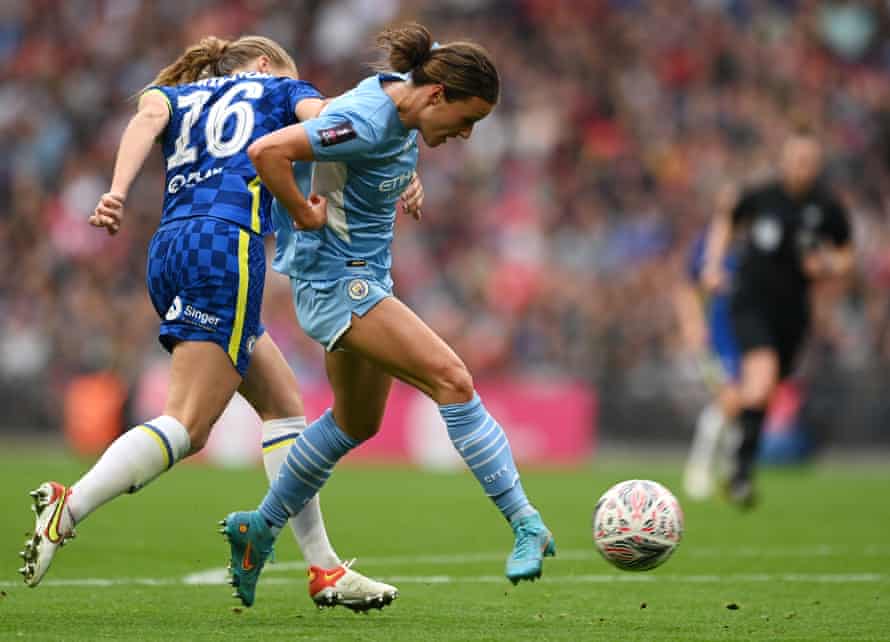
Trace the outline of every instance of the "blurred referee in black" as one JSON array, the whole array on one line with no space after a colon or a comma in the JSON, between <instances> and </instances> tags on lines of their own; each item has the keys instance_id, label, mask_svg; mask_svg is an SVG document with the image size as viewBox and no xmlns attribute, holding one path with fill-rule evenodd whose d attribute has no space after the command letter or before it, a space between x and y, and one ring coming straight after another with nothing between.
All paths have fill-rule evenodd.
<instances>
[{"instance_id":1,"label":"blurred referee in black","mask_svg":"<svg viewBox=\"0 0 890 642\"><path fill-rule=\"evenodd\" d=\"M791 136L782 147L778 179L747 189L737 199L734 206L717 217L708 239L702 277L704 287L711 291L724 286L723 257L730 242L737 244L739 270L730 286L732 324L742 359L740 388L741 412L739 419L743 434L726 490L729 500L748 508L754 501L752 474L767 407L778 382L790 373L807 331L810 317L809 286L813 280L846 275L851 270L853 262L850 225L846 211L822 180L823 155L821 145L810 133L802 131Z\"/></svg>"}]
</instances>

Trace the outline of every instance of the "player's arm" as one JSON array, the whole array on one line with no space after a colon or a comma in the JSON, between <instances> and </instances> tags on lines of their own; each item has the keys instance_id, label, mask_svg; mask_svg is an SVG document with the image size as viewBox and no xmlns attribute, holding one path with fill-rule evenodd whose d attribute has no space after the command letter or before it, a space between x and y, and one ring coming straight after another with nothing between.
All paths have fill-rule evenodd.
<instances>
[{"instance_id":1,"label":"player's arm","mask_svg":"<svg viewBox=\"0 0 890 642\"><path fill-rule=\"evenodd\" d=\"M116 234L120 227L124 205L129 190L149 154L156 139L163 131L169 122L170 116L169 104L165 96L159 91L150 91L143 94L140 98L137 112L126 127L119 145L110 190L102 196L89 221L91 225L106 228L109 234Z\"/></svg>"},{"instance_id":2,"label":"player's arm","mask_svg":"<svg viewBox=\"0 0 890 642\"><path fill-rule=\"evenodd\" d=\"M827 239L805 255L803 263L804 272L812 279L820 279L844 277L851 273L854 265L854 250L851 240L851 233L849 219L845 210L840 204L832 202L827 207L827 220L823 226L823 234Z\"/></svg>"},{"instance_id":3,"label":"player's arm","mask_svg":"<svg viewBox=\"0 0 890 642\"><path fill-rule=\"evenodd\" d=\"M294 179L291 164L296 161L324 161L347 162L364 158L375 152L378 141L378 128L362 114L350 109L342 109L334 113L326 113L302 123L283 128L259 138L248 149L248 154L264 184L287 210L300 229L316 229L326 224L326 198L311 193L308 200L300 191Z\"/></svg>"},{"instance_id":4,"label":"player's arm","mask_svg":"<svg viewBox=\"0 0 890 642\"><path fill-rule=\"evenodd\" d=\"M422 217L422 209L424 197L424 193L423 186L418 174L415 172L411 181L401 195L399 201L403 213L412 216L415 220L420 221Z\"/></svg>"},{"instance_id":5,"label":"player's arm","mask_svg":"<svg viewBox=\"0 0 890 642\"><path fill-rule=\"evenodd\" d=\"M731 186L726 186L720 192L717 198L715 214L711 222L705 242L704 259L701 274L702 285L709 293L721 288L725 280L723 264L733 233L734 221L734 213L737 208L738 198L735 188Z\"/></svg>"},{"instance_id":6,"label":"player's arm","mask_svg":"<svg viewBox=\"0 0 890 642\"><path fill-rule=\"evenodd\" d=\"M849 274L852 270L854 262L854 252L852 246L848 244L841 246L833 246L824 244L806 254L803 264L804 270L808 277L812 279L821 279L843 277Z\"/></svg>"},{"instance_id":7,"label":"player's arm","mask_svg":"<svg viewBox=\"0 0 890 642\"><path fill-rule=\"evenodd\" d=\"M312 161L315 157L307 134L302 124L296 124L281 129L261 137L249 146L247 152L262 182L290 214L299 229L318 229L326 224L326 198L313 194L307 199L300 190L293 176L292 163L296 161Z\"/></svg>"},{"instance_id":8,"label":"player's arm","mask_svg":"<svg viewBox=\"0 0 890 642\"><path fill-rule=\"evenodd\" d=\"M684 278L679 280L674 290L672 300L676 318L684 345L692 354L699 354L705 351L708 331L700 293L690 282Z\"/></svg>"},{"instance_id":9,"label":"player's arm","mask_svg":"<svg viewBox=\"0 0 890 642\"><path fill-rule=\"evenodd\" d=\"M306 98L298 101L295 111L295 115L300 122L306 121L319 116L324 107L331 100L320 98Z\"/></svg>"},{"instance_id":10,"label":"player's arm","mask_svg":"<svg viewBox=\"0 0 890 642\"><path fill-rule=\"evenodd\" d=\"M401 195L399 202L402 212L419 221L422 217L422 208L424 197L424 191L419 176L415 173L411 181ZM331 101L330 97L326 99L313 97L303 99L298 102L295 111L295 115L300 122L310 120L319 116L324 108Z\"/></svg>"},{"instance_id":11,"label":"player's arm","mask_svg":"<svg viewBox=\"0 0 890 642\"><path fill-rule=\"evenodd\" d=\"M424 200L424 192L422 183L416 172L400 198L399 202L402 212L418 221L422 219L422 208ZM319 116L324 108L330 101L330 99L308 98L299 102L295 111L297 117L301 122Z\"/></svg>"}]
</instances>

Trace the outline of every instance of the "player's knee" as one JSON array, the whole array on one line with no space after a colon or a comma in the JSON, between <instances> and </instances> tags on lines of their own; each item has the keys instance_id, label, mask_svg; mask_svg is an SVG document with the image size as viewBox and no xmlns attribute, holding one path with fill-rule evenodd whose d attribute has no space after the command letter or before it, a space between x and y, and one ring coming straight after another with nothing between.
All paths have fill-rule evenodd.
<instances>
[{"instance_id":1,"label":"player's knee","mask_svg":"<svg viewBox=\"0 0 890 642\"><path fill-rule=\"evenodd\" d=\"M721 391L718 400L721 408L726 417L735 417L740 408L741 402L740 394L738 388L734 386L728 386Z\"/></svg>"},{"instance_id":2,"label":"player's knee","mask_svg":"<svg viewBox=\"0 0 890 642\"><path fill-rule=\"evenodd\" d=\"M168 405L165 409L164 414L174 418L185 428L189 438L189 446L188 455L192 455L203 449L207 442L211 431L216 420L216 416L211 420L197 412L191 407L182 408Z\"/></svg>"},{"instance_id":3,"label":"player's knee","mask_svg":"<svg viewBox=\"0 0 890 642\"><path fill-rule=\"evenodd\" d=\"M190 449L189 454L194 454L203 449L207 442L208 441L212 426L207 425L193 426L186 425L190 440Z\"/></svg>"},{"instance_id":4,"label":"player's knee","mask_svg":"<svg viewBox=\"0 0 890 642\"><path fill-rule=\"evenodd\" d=\"M463 362L458 359L454 359L442 364L437 370L435 378L434 399L440 403L457 403L469 401L473 398L474 390L474 383L471 375Z\"/></svg>"},{"instance_id":5,"label":"player's knee","mask_svg":"<svg viewBox=\"0 0 890 642\"><path fill-rule=\"evenodd\" d=\"M740 400L742 406L748 408L756 408L761 409L767 407L772 391L772 386L765 383L767 382L757 382L753 384L745 387L741 391Z\"/></svg>"},{"instance_id":6,"label":"player's knee","mask_svg":"<svg viewBox=\"0 0 890 642\"><path fill-rule=\"evenodd\" d=\"M266 398L255 401L247 397L248 401L260 417L263 422L275 419L304 416L305 413L301 398L297 393L286 397Z\"/></svg>"}]
</instances>

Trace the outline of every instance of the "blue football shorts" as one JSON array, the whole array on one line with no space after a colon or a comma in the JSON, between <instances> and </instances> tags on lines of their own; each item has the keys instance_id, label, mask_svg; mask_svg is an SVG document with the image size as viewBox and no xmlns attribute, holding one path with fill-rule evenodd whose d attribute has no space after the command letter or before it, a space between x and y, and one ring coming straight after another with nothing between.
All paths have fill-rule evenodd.
<instances>
[{"instance_id":1,"label":"blue football shorts","mask_svg":"<svg viewBox=\"0 0 890 642\"><path fill-rule=\"evenodd\" d=\"M730 313L728 297L713 297L710 303L707 318L710 349L721 365L725 381L735 382L739 380L741 372L741 354L736 340Z\"/></svg>"},{"instance_id":2,"label":"blue football shorts","mask_svg":"<svg viewBox=\"0 0 890 642\"><path fill-rule=\"evenodd\" d=\"M327 351L333 351L338 341L352 325L352 314L362 317L382 300L392 295L392 289L375 280L363 277L349 276L332 282L315 282L291 278L292 291L297 317L302 328L308 336L322 344Z\"/></svg>"},{"instance_id":3,"label":"blue football shorts","mask_svg":"<svg viewBox=\"0 0 890 642\"><path fill-rule=\"evenodd\" d=\"M229 222L208 217L196 217L169 222L159 228L152 239L149 248L146 278L149 294L154 307L161 320L159 341L169 352L180 341L206 341L218 344L227 354L241 377L246 373L255 343L264 331L260 318L266 266L265 249L262 237Z\"/></svg>"}]
</instances>

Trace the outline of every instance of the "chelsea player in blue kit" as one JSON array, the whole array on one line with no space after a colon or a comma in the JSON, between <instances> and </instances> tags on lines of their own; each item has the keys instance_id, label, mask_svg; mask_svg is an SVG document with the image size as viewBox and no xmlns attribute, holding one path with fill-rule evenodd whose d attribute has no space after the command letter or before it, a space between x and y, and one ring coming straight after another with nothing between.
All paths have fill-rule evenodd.
<instances>
[{"instance_id":1,"label":"chelsea player in blue kit","mask_svg":"<svg viewBox=\"0 0 890 642\"><path fill-rule=\"evenodd\" d=\"M706 382L714 390L714 400L703 409L697 421L694 435L684 472L684 490L691 499L706 499L713 494L716 480L728 473L729 466L726 460L739 439L736 420L739 409L738 383L741 367L741 356L732 328L729 286L726 282L718 289L706 293L701 282L710 234L707 227L693 245L687 267L691 305L695 307L698 315L703 315L709 352L703 370ZM724 256L722 269L729 281L737 269L738 259L732 251ZM727 187L718 197L718 216L722 215L719 210L731 207L735 191Z\"/></svg>"},{"instance_id":2,"label":"chelsea player in blue kit","mask_svg":"<svg viewBox=\"0 0 890 642\"><path fill-rule=\"evenodd\" d=\"M429 32L417 23L382 32L377 42L389 52L389 68L399 73L374 75L326 106L320 117L261 138L248 149L260 177L293 219L280 221L278 267L290 273L298 320L306 333L324 346L328 376L334 392L334 405L294 440L284 466L257 511L230 513L224 521L224 533L230 542L232 580L243 603L252 604L261 569L282 526L324 485L339 458L378 432L393 376L419 389L437 403L455 448L513 529L516 542L506 564L506 577L514 583L541 576L543 558L556 553L552 535L525 495L504 431L482 404L467 368L452 349L392 293L391 250L397 192L414 175L418 134L432 147L454 137L469 138L475 123L489 114L499 97L498 73L484 49L470 42L457 42L434 47ZM292 161L314 161L310 197L305 199L293 178Z\"/></svg>"},{"instance_id":3,"label":"chelsea player in blue kit","mask_svg":"<svg viewBox=\"0 0 890 642\"><path fill-rule=\"evenodd\" d=\"M298 79L293 59L275 41L250 35L232 42L207 37L166 68L141 95L138 111L123 134L110 191L102 197L89 223L115 234L120 227L126 195L157 138L162 145L167 170L163 215L150 245L147 272L149 294L161 321L159 340L172 355L169 394L163 415L149 420L118 437L88 473L70 488L48 481L32 492L38 516L34 536L26 542L22 572L28 585L35 586L42 579L59 545L74 535L74 526L98 507L117 496L137 491L183 458L203 448L212 427L235 392L240 391L263 419L264 461L270 479L276 475L289 445L306 423L295 376L262 325L260 313L265 271L264 235L272 231L270 212L272 197L262 185L245 151L259 137L317 114L324 103L314 87ZM342 563L331 548L317 501L293 517L292 526L308 563L337 571L337 581L310 595L317 603L363 609L387 605L397 594L394 587L365 578Z\"/></svg>"}]
</instances>

